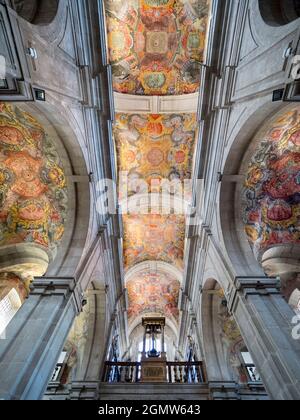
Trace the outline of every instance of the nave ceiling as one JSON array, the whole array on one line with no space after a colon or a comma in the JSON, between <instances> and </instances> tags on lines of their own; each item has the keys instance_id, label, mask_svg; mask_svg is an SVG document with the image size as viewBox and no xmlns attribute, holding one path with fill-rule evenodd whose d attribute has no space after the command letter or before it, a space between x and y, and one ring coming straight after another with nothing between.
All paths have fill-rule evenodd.
<instances>
[{"instance_id":1,"label":"nave ceiling","mask_svg":"<svg viewBox=\"0 0 300 420\"><path fill-rule=\"evenodd\" d=\"M163 269L152 269L150 263L148 267L145 263L140 271L134 271L127 282L127 286L129 301L129 308L128 313L129 321L132 321L141 316L146 315L153 314L165 317L178 324L179 316L178 304L180 283L173 273Z\"/></svg>"},{"instance_id":2,"label":"nave ceiling","mask_svg":"<svg viewBox=\"0 0 300 420\"><path fill-rule=\"evenodd\" d=\"M123 201L127 195L132 199L139 193L153 193L162 192L161 186L155 186L163 180L175 183L191 179L197 135L197 119L193 105L189 113L176 112L178 97L198 92L200 85L200 67L204 59L207 29L209 24L210 0L135 0L121 1L106 0L106 13L108 55L112 66L114 91L128 96L138 106L141 96L167 96L174 111L166 114L145 113L142 109L134 113L123 111L115 115L114 134L120 185L119 192L119 202ZM123 244L125 279L128 292L129 308L128 313L130 324L140 315L155 314L171 319L174 324L179 322L178 301L184 266L185 227L185 214L161 214L160 210L152 214L123 214ZM138 272L133 269L147 262L151 263L156 262L165 264L163 271L158 268L153 272L147 267ZM171 189L171 194L177 193L176 188ZM179 272L179 276L174 275L174 268ZM185 200L191 197L186 195Z\"/></svg>"},{"instance_id":3,"label":"nave ceiling","mask_svg":"<svg viewBox=\"0 0 300 420\"><path fill-rule=\"evenodd\" d=\"M161 180L166 179L170 181L175 180L183 181L191 178L191 173L197 127L196 114L166 115L156 115L116 114L115 133L119 171L124 171L128 173L129 180L134 185L134 180L143 180L151 187L151 180ZM131 196L135 191L129 190Z\"/></svg>"},{"instance_id":4,"label":"nave ceiling","mask_svg":"<svg viewBox=\"0 0 300 420\"><path fill-rule=\"evenodd\" d=\"M183 269L184 240L185 236L185 219L183 215L172 215L150 214L148 215L126 215L123 217L124 225L124 263L127 270L141 262L155 260L162 261L175 266L179 269Z\"/></svg>"},{"instance_id":5,"label":"nave ceiling","mask_svg":"<svg viewBox=\"0 0 300 420\"><path fill-rule=\"evenodd\" d=\"M112 64L115 91L123 93L141 95L177 95L196 92L199 88L200 80L200 64L203 60L209 8L208 0L179 1L175 0L106 0L109 57Z\"/></svg>"}]
</instances>

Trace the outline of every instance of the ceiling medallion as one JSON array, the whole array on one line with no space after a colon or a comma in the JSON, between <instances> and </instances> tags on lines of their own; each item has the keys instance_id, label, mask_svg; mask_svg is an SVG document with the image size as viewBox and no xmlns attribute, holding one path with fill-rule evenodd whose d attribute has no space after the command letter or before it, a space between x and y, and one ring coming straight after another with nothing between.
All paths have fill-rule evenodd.
<instances>
[{"instance_id":1,"label":"ceiling medallion","mask_svg":"<svg viewBox=\"0 0 300 420\"><path fill-rule=\"evenodd\" d=\"M146 53L155 54L166 54L168 50L168 36L167 32L164 32L159 31L155 32L147 32L146 35Z\"/></svg>"}]
</instances>

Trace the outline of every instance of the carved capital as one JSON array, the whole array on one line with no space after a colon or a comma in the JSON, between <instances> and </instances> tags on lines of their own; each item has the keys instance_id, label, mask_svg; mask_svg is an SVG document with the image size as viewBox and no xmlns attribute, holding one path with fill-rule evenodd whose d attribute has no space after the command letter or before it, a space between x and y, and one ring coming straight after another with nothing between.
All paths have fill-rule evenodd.
<instances>
[{"instance_id":1,"label":"carved capital","mask_svg":"<svg viewBox=\"0 0 300 420\"><path fill-rule=\"evenodd\" d=\"M253 295L259 295L263 296L270 295L280 295L280 282L277 278L257 277L237 277L234 282L234 286L228 296L228 308L230 313L234 312L234 308L237 302L237 299L242 296L247 299L248 296Z\"/></svg>"},{"instance_id":2,"label":"carved capital","mask_svg":"<svg viewBox=\"0 0 300 420\"><path fill-rule=\"evenodd\" d=\"M74 299L74 303L76 306L77 312L80 313L83 307L84 297L81 288L77 284L75 279L71 277L70 278L52 277L45 277L41 278L35 278L31 286L31 295L51 296L56 295L63 295L67 299L72 296Z\"/></svg>"},{"instance_id":3,"label":"carved capital","mask_svg":"<svg viewBox=\"0 0 300 420\"><path fill-rule=\"evenodd\" d=\"M250 294L267 294L274 293L278 294L280 290L280 281L276 278L271 278L261 277L257 278L241 277L237 277L235 280L235 285L237 290L245 295Z\"/></svg>"}]
</instances>

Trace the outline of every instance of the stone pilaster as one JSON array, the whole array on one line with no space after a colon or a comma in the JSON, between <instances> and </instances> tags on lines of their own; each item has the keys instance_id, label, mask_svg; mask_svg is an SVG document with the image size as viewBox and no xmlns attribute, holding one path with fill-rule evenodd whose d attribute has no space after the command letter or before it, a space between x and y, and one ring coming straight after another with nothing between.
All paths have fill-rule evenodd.
<instances>
[{"instance_id":1,"label":"stone pilaster","mask_svg":"<svg viewBox=\"0 0 300 420\"><path fill-rule=\"evenodd\" d=\"M228 301L230 310L233 314L246 344L256 365L265 386L271 398L277 400L300 400L300 340L293 339L293 330L296 326L292 323L295 314L281 294L279 282L274 278L236 278L235 287Z\"/></svg>"},{"instance_id":2,"label":"stone pilaster","mask_svg":"<svg viewBox=\"0 0 300 420\"><path fill-rule=\"evenodd\" d=\"M36 400L41 399L46 388L75 317L81 309L81 303L82 295L73 278L41 278L34 281L30 295L9 325L6 331L6 338L0 341L0 399L9 400Z\"/></svg>"}]
</instances>

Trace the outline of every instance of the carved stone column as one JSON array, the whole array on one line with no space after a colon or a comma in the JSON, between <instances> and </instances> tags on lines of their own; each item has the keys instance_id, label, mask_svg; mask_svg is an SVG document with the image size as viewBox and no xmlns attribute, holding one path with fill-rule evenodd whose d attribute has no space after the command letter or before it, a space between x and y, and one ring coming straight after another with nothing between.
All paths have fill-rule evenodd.
<instances>
[{"instance_id":1,"label":"carved stone column","mask_svg":"<svg viewBox=\"0 0 300 420\"><path fill-rule=\"evenodd\" d=\"M41 278L34 281L30 297L26 301L8 326L6 333L6 339L0 341L0 399L9 400L36 400L41 399L44 393L75 317L79 313L81 306L81 294L76 285L75 280L71 278L61 279Z\"/></svg>"},{"instance_id":2,"label":"carved stone column","mask_svg":"<svg viewBox=\"0 0 300 420\"><path fill-rule=\"evenodd\" d=\"M292 330L296 327L292 322L295 314L280 293L280 287L276 279L266 278L237 278L235 282L236 287L231 294L228 301L230 310L233 314L246 344L257 367L267 391L272 399L279 400L300 400L300 341L293 338Z\"/></svg>"}]
</instances>

